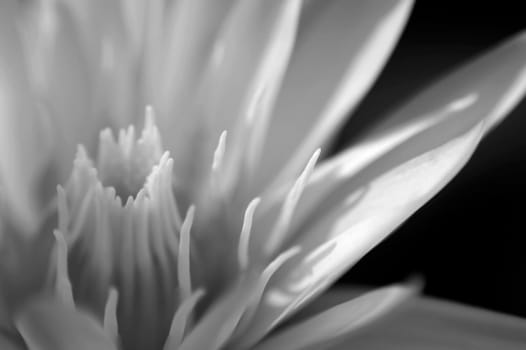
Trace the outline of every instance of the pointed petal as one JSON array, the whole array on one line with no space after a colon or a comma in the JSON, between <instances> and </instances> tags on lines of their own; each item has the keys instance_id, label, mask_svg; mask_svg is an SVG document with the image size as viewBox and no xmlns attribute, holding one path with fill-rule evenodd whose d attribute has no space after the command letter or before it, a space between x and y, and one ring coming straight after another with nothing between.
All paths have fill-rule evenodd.
<instances>
[{"instance_id":1,"label":"pointed petal","mask_svg":"<svg viewBox=\"0 0 526 350\"><path fill-rule=\"evenodd\" d=\"M178 349L183 350L194 350L203 349L216 350L222 348L230 336L235 330L244 313L252 301L253 295L258 292L260 282L258 281L257 276L251 276L246 280L241 280L229 291L216 304L212 306L211 310L205 314L203 318L191 331Z\"/></svg>"},{"instance_id":2,"label":"pointed petal","mask_svg":"<svg viewBox=\"0 0 526 350\"><path fill-rule=\"evenodd\" d=\"M414 290L408 287L395 285L376 290L333 307L297 324L293 324L287 328L266 340L261 344L255 347L255 350L280 349L297 350L309 347L316 348L324 344L333 342L338 339L352 334L385 315L404 302L413 294Z\"/></svg>"},{"instance_id":3,"label":"pointed petal","mask_svg":"<svg viewBox=\"0 0 526 350\"><path fill-rule=\"evenodd\" d=\"M208 102L204 112L208 131L213 138L223 130L229 130L229 139L225 155L227 168L225 176L231 188L236 181L243 155L254 166L259 158L260 145L255 145L254 141L262 143L271 112L271 108L278 93L285 70L288 64L296 36L296 32L301 10L301 0L272 0L263 2L255 0L240 2L233 10L224 32L220 35L216 51L220 52L216 60L211 62L204 84L209 94L202 99Z\"/></svg>"},{"instance_id":4,"label":"pointed petal","mask_svg":"<svg viewBox=\"0 0 526 350\"><path fill-rule=\"evenodd\" d=\"M462 135L425 153L419 155L372 180L368 177L357 179L355 183L349 184L349 192L339 200L340 206L318 222L306 222L302 235L290 244L301 246L302 252L280 271L271 282L267 290L265 301L262 305L253 328L246 333L247 337L258 338L270 330L275 324L275 320L286 317L323 290L418 209L422 205L433 196L454 176L470 157L480 139L484 127L481 123Z\"/></svg>"},{"instance_id":5,"label":"pointed petal","mask_svg":"<svg viewBox=\"0 0 526 350\"><path fill-rule=\"evenodd\" d=\"M188 99L194 94L205 65L211 54L217 34L221 29L230 10L236 0L218 0L213 2L206 0L177 0L167 12L166 25L165 55L162 64L162 74L159 78L159 101L154 105L166 113L175 110L186 111L179 104L188 105ZM165 115L164 122L177 132L177 128L172 126L186 116L182 115L171 115ZM188 36L191 32L192 40L188 40ZM173 152L178 148L168 148Z\"/></svg>"},{"instance_id":6,"label":"pointed petal","mask_svg":"<svg viewBox=\"0 0 526 350\"><path fill-rule=\"evenodd\" d=\"M164 137L164 145L172 154L177 155L174 160L176 172L182 169L189 169L188 162L189 153L200 151L200 145L189 141L189 135L196 133L196 115L190 113L191 108L201 101L196 101L197 92L208 61L212 54L216 38L224 26L228 15L235 1L231 0L219 0L215 1L201 0L177 0L167 13L165 31L164 54L161 60L158 81L152 103L158 112L158 125ZM187 40L190 33L192 40Z\"/></svg>"},{"instance_id":7,"label":"pointed petal","mask_svg":"<svg viewBox=\"0 0 526 350\"><path fill-rule=\"evenodd\" d=\"M270 108L276 95L293 46L301 1L297 0L273 0L265 1L250 0L236 2L219 33L203 75L198 92L197 116L193 115L193 122L198 131L204 133L204 137L196 139L203 152L202 157L196 156L196 146L185 137L185 145L172 149L183 155L175 158L191 164L203 158L203 167L209 167L216 142L223 130L229 130L225 154L226 175L221 177L227 184L223 185L229 188L236 182L243 154L250 139L250 133L260 131L254 123L264 123L259 119L265 119L270 112ZM174 167L178 169L190 169L187 164ZM169 137L168 142L181 142L174 137ZM255 108L266 111L256 116ZM196 176L188 176L194 183Z\"/></svg>"},{"instance_id":8,"label":"pointed petal","mask_svg":"<svg viewBox=\"0 0 526 350\"><path fill-rule=\"evenodd\" d=\"M297 45L291 59L290 67L284 79L282 90L276 103L273 118L270 127L261 165L258 171L260 187L269 183L270 177L280 171L278 182L290 180L305 163L314 150L324 144L342 122L350 110L356 106L375 80L393 48L408 17L412 2L403 0L384 2L333 0L329 1L310 2L307 6L300 26Z\"/></svg>"},{"instance_id":9,"label":"pointed petal","mask_svg":"<svg viewBox=\"0 0 526 350\"><path fill-rule=\"evenodd\" d=\"M324 164L313 177L318 181L327 183L327 177L336 172L346 174L339 179L353 176L375 161L383 157L398 146L410 142L414 144L412 148L425 148L426 138L421 136L426 133L435 138L442 134L444 139L459 131L466 130L482 120L486 120L486 133L508 114L522 98L526 91L526 34L522 33L442 79L418 95L368 133L357 143Z\"/></svg>"},{"instance_id":10,"label":"pointed petal","mask_svg":"<svg viewBox=\"0 0 526 350\"><path fill-rule=\"evenodd\" d=\"M16 318L17 328L28 346L29 350L68 350L72 349L85 350L97 349L104 350L117 350L117 348L113 343L102 327L94 318L84 312L65 305L54 299L48 297L32 301L21 310Z\"/></svg>"},{"instance_id":11,"label":"pointed petal","mask_svg":"<svg viewBox=\"0 0 526 350\"><path fill-rule=\"evenodd\" d=\"M456 350L483 350L498 349L509 350L526 348L526 320L511 316L454 303L430 298L416 298L411 300L391 316L352 336L338 346L330 347L330 349L365 349L418 350L422 349L437 350L447 349Z\"/></svg>"},{"instance_id":12,"label":"pointed petal","mask_svg":"<svg viewBox=\"0 0 526 350\"><path fill-rule=\"evenodd\" d=\"M313 216L320 217L332 211L333 205L338 205L338 193L349 193L346 184L355 177L364 179L376 177L391 168L464 132L483 119L487 122L484 132L487 132L513 108L524 94L526 89L526 34L521 34L442 79L424 91L364 136L361 140L338 155L322 163L315 170L304 192L303 199L299 204L294 217L295 222L290 226L298 230L303 222ZM286 187L263 196L261 209L267 207L268 212L261 220L263 224L271 219L286 194ZM319 206L323 202L323 209Z\"/></svg>"},{"instance_id":13,"label":"pointed petal","mask_svg":"<svg viewBox=\"0 0 526 350\"><path fill-rule=\"evenodd\" d=\"M37 181L49 156L50 146L50 138L48 126L33 104L33 96L25 64L26 58L23 53L20 38L15 20L20 17L19 5L17 1L8 0L0 2L0 187L2 212L6 207L7 214L13 221L8 224L18 226L23 231L32 231L40 218L38 210L42 203L38 203Z\"/></svg>"}]
</instances>

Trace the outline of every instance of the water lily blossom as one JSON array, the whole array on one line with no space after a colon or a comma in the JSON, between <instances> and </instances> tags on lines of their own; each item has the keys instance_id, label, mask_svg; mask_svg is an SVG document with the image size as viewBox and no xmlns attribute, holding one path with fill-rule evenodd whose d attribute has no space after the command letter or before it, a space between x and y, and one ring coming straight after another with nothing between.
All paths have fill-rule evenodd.
<instances>
[{"instance_id":1,"label":"water lily blossom","mask_svg":"<svg viewBox=\"0 0 526 350\"><path fill-rule=\"evenodd\" d=\"M509 316L417 296L413 283L402 283L360 293L323 294L347 270L431 198L465 165L481 140L520 101L526 91L526 35L518 35L448 75L372 127L362 138L331 158L324 153L331 138L371 87L395 46L410 13L413 1L295 0L35 0L31 1L3 0L0 5L0 349L216 350L223 349L486 349L517 349L526 344L526 321Z\"/></svg>"}]
</instances>

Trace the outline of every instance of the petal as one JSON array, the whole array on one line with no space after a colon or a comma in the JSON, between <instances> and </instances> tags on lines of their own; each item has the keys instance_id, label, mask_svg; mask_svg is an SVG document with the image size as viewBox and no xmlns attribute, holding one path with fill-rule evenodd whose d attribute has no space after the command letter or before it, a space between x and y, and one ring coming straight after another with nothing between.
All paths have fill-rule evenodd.
<instances>
[{"instance_id":1,"label":"petal","mask_svg":"<svg viewBox=\"0 0 526 350\"><path fill-rule=\"evenodd\" d=\"M17 343L2 333L0 333L0 349L5 350L25 350L25 347L21 344Z\"/></svg>"},{"instance_id":2,"label":"petal","mask_svg":"<svg viewBox=\"0 0 526 350\"><path fill-rule=\"evenodd\" d=\"M166 23L166 32L165 53L162 64L163 68L159 77L159 99L158 103L160 108L166 111L177 110L186 111L179 104L188 104L188 99L194 94L200 77L207 61L210 57L216 35L220 31L231 8L235 2L234 0L218 0L213 2L206 0L177 0L167 14ZM181 119L186 120L185 114L181 115L167 115L165 122L171 126L170 131L177 132L176 121ZM190 33L193 40L187 40ZM177 148L169 149L174 152Z\"/></svg>"},{"instance_id":3,"label":"petal","mask_svg":"<svg viewBox=\"0 0 526 350\"><path fill-rule=\"evenodd\" d=\"M393 48L404 26L411 8L412 2L403 0L386 2L333 0L329 1L311 1L306 7L304 17L300 23L298 40L276 104L261 164L258 170L258 188L268 183L271 177L280 172L278 182L289 180L301 169L314 150L324 144L346 117L349 111L356 106L375 80Z\"/></svg>"},{"instance_id":4,"label":"petal","mask_svg":"<svg viewBox=\"0 0 526 350\"><path fill-rule=\"evenodd\" d=\"M339 346L332 347L329 349L390 349L394 350L447 349L469 350L500 349L521 349L526 347L526 320L511 316L454 303L430 298L413 298L389 317L382 321L372 325L361 332L354 334Z\"/></svg>"},{"instance_id":5,"label":"petal","mask_svg":"<svg viewBox=\"0 0 526 350\"><path fill-rule=\"evenodd\" d=\"M30 350L68 350L72 349L85 350L97 349L104 350L118 350L111 340L109 335L105 333L101 325L93 318L85 312L67 306L52 298L47 297L40 299L34 300L27 304L17 315L16 320L17 328Z\"/></svg>"},{"instance_id":6,"label":"petal","mask_svg":"<svg viewBox=\"0 0 526 350\"><path fill-rule=\"evenodd\" d=\"M168 142L185 142L177 148L170 144L168 148L183 155L175 158L187 163L176 166L176 169L191 169L188 165L193 165L203 158L205 170L198 173L209 173L214 148L223 130L229 130L228 140L226 144L225 161L227 175L222 177L227 182L224 186L230 187L235 183L245 147L250 139L249 133L259 131L256 119L264 119L269 112L283 75L294 42L296 25L299 17L301 0L277 0L265 1L249 0L237 2L227 17L217 36L211 55L203 73L202 81L197 93L198 105L192 120L197 132L203 132L204 137L195 139L198 147L186 137L182 140L172 137L168 138ZM262 98L268 112L256 117L251 111ZM203 153L202 157L196 156L196 149L201 149ZM196 182L195 175L187 176L191 182Z\"/></svg>"},{"instance_id":7,"label":"petal","mask_svg":"<svg viewBox=\"0 0 526 350\"><path fill-rule=\"evenodd\" d=\"M0 3L0 190L3 198L0 199L2 210L7 209L11 225L15 225L23 231L32 231L40 218L40 204L38 200L37 183L39 177L44 170L44 166L49 159L50 143L49 127L46 122L38 112L32 100L33 96L27 71L24 63L26 58L23 53L16 20L20 15L20 11L18 1L7 0Z\"/></svg>"},{"instance_id":8,"label":"petal","mask_svg":"<svg viewBox=\"0 0 526 350\"><path fill-rule=\"evenodd\" d=\"M411 149L425 149L428 137L446 140L456 133L466 130L482 120L487 120L485 133L502 120L524 95L526 88L526 34L520 34L442 79L418 95L363 136L361 140L321 166L313 177L315 182L329 184L333 189L341 185L340 179L352 177L371 164L388 154L401 145L412 143ZM334 181L326 181L336 172L346 173ZM408 157L401 152L401 159ZM319 186L317 193L324 186Z\"/></svg>"},{"instance_id":9,"label":"petal","mask_svg":"<svg viewBox=\"0 0 526 350\"><path fill-rule=\"evenodd\" d=\"M34 99L39 104L40 112L49 117L54 133L55 175L50 181L53 185L49 186L54 193L54 184L63 183L70 172L76 147L80 143L85 145L92 151L102 122L94 104L93 84L97 77L89 68L90 58L82 47L81 37L79 31L79 24L61 2L44 2L40 1L29 5L20 27L24 38L24 47L31 76L31 83L35 94Z\"/></svg>"},{"instance_id":10,"label":"petal","mask_svg":"<svg viewBox=\"0 0 526 350\"><path fill-rule=\"evenodd\" d=\"M211 56L217 35L222 30L229 12L235 2L234 0L219 0L215 1L201 0L177 0L169 11L166 18L164 50L157 79L156 93L152 96L154 105L158 110L157 122L162 133L165 146L169 151L175 155L176 172L186 165L180 158L187 155L196 149L193 142L189 142L189 135L195 132L196 116L190 113L190 108L200 102L195 99L207 63ZM190 33L192 40L187 40ZM179 161L183 165L176 165Z\"/></svg>"},{"instance_id":11,"label":"petal","mask_svg":"<svg viewBox=\"0 0 526 350\"><path fill-rule=\"evenodd\" d=\"M362 182L382 174L393 167L459 135L483 120L487 121L484 132L488 132L496 123L504 118L525 93L526 87L526 35L520 35L509 41L454 72L427 89L364 136L361 140L338 155L324 162L314 171L296 211L291 226L296 233L307 220L316 220L340 206L342 198L357 187L348 187L357 176ZM267 206L267 213L261 216L259 226L264 227L266 222L272 221L278 206L286 194L286 187L263 197L262 204Z\"/></svg>"},{"instance_id":12,"label":"petal","mask_svg":"<svg viewBox=\"0 0 526 350\"><path fill-rule=\"evenodd\" d=\"M255 164L260 155L250 148L260 149L259 145L249 146L258 140L260 144L264 139L265 129L286 68L288 64L296 36L296 31L301 11L301 0L272 0L263 2L255 0L239 2L232 12L228 22L218 39L216 50L217 58L210 63L204 84L206 92L203 100L207 102L204 112L208 131L214 139L224 130L228 130L229 134L225 156L227 181L235 184L243 153L254 153L245 156Z\"/></svg>"},{"instance_id":13,"label":"petal","mask_svg":"<svg viewBox=\"0 0 526 350\"><path fill-rule=\"evenodd\" d=\"M255 350L278 349L298 350L322 345L326 343L331 343L340 338L356 332L391 311L405 301L413 294L414 290L408 287L394 285L376 290L333 307L301 322L293 324L267 339L261 344L255 347Z\"/></svg>"},{"instance_id":14,"label":"petal","mask_svg":"<svg viewBox=\"0 0 526 350\"><path fill-rule=\"evenodd\" d=\"M480 123L466 133L452 140L414 158L386 172L373 180L367 177L359 179L349 187L355 188L342 198L340 206L318 222L307 222L300 237L290 243L301 247L301 253L282 269L270 283L263 303L253 328L247 332L247 337L257 338L272 328L276 319L280 319L286 317L323 290L346 270L390 233L440 190L459 170L470 157L481 137L484 125Z\"/></svg>"}]
</instances>

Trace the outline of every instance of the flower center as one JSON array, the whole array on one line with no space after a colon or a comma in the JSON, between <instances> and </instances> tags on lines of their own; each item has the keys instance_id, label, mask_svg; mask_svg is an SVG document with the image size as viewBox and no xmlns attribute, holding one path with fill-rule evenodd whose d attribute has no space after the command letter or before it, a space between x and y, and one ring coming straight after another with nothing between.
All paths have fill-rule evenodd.
<instances>
[{"instance_id":1,"label":"flower center","mask_svg":"<svg viewBox=\"0 0 526 350\"><path fill-rule=\"evenodd\" d=\"M297 249L293 249L280 254L292 214L319 154L316 152L287 194L274 224L265 236L259 234L252 242L267 240L262 252L255 253L250 246L253 218L260 199L255 198L247 204L244 213L226 197L222 197L223 156L225 151L226 133L222 134L213 158L207 183L203 185L203 195L193 198L198 206L199 214L194 221L196 206L189 205L184 216L180 213L173 186L173 161L167 151L163 153L158 128L154 125L152 109L147 109L147 116L141 136L137 138L133 127L120 131L116 139L110 130L101 131L97 160L91 160L83 147L79 147L70 178L65 187L58 186L58 227L55 231L56 243L56 268L54 272L54 283L57 294L69 304L88 309L97 316L107 330L125 350L178 348L189 330L193 330L195 320L206 329L208 312L215 307L227 289L236 288L239 283L250 292L235 319L230 320L227 328L232 331L240 324L246 326L251 319L270 277ZM217 334L222 343L223 334Z\"/></svg>"},{"instance_id":2,"label":"flower center","mask_svg":"<svg viewBox=\"0 0 526 350\"><path fill-rule=\"evenodd\" d=\"M124 349L161 349L168 333L173 314L179 304L193 293L190 278L190 231L193 219L193 206L189 209L187 217L182 220L172 189L173 161L167 152L163 153L159 133L153 122L152 112L148 110L145 125L140 138L136 139L133 126L120 132L116 140L109 129L101 132L98 156L94 163L80 145L71 176L66 186L58 189L58 211L59 223L56 235L64 237L64 244L67 248L67 261L63 280L71 280L72 298L76 305L87 308L96 314L101 320L106 319L108 305L115 304L118 333Z\"/></svg>"},{"instance_id":3,"label":"flower center","mask_svg":"<svg viewBox=\"0 0 526 350\"><path fill-rule=\"evenodd\" d=\"M152 108L148 107L145 125L140 138L136 140L135 129L132 125L128 129L120 131L116 140L110 129L103 130L100 135L99 148L96 167L98 171L98 176L102 184L106 187L113 187L118 195L123 201L130 197L135 197L144 186L148 175L150 174L155 164L157 164L161 158L162 154L162 147L159 132L154 125Z\"/></svg>"}]
</instances>

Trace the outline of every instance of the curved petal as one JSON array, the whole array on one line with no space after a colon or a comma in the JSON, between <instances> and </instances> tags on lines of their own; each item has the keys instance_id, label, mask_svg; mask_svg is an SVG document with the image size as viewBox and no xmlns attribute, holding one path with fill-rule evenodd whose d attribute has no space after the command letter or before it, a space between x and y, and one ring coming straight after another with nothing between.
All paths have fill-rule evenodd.
<instances>
[{"instance_id":1,"label":"curved petal","mask_svg":"<svg viewBox=\"0 0 526 350\"><path fill-rule=\"evenodd\" d=\"M333 158L327 160L314 170L295 213L291 227L297 230L301 228L305 220L316 220L341 205L342 195L349 194L352 187L348 187L355 177L361 178L362 182L375 177L403 162L459 135L483 120L487 122L484 132L487 132L513 108L524 94L526 89L526 35L522 34L516 37L454 72L424 91L364 136L361 140ZM255 223L256 228L263 227L276 216L275 212L286 194L286 186L263 197L262 206L266 211Z\"/></svg>"},{"instance_id":2,"label":"curved petal","mask_svg":"<svg viewBox=\"0 0 526 350\"><path fill-rule=\"evenodd\" d=\"M280 173L278 182L289 180L301 169L309 157L320 145L324 144L346 117L347 113L355 107L373 83L391 52L404 26L413 1L400 0L394 1L360 1L332 0L330 1L312 1L306 6L299 30L297 42L282 88L277 100L257 175L257 188L262 189L276 173Z\"/></svg>"},{"instance_id":3,"label":"curved petal","mask_svg":"<svg viewBox=\"0 0 526 350\"><path fill-rule=\"evenodd\" d=\"M26 59L23 52L16 21L20 14L18 1L7 0L0 3L0 207L7 212L9 224L16 226L25 232L33 231L40 218L37 188L37 182L43 171L45 163L49 160L50 142L49 127L32 102L33 96L27 71L24 63Z\"/></svg>"},{"instance_id":4,"label":"curved petal","mask_svg":"<svg viewBox=\"0 0 526 350\"><path fill-rule=\"evenodd\" d=\"M341 199L340 206L318 222L307 222L301 236L289 243L301 247L301 253L281 270L270 283L253 327L246 333L247 337L257 338L273 327L275 320L286 317L324 290L352 265L396 228L442 188L460 169L470 157L482 135L484 124L480 123L467 132L454 139L393 168L374 179L366 177L349 186L352 190Z\"/></svg>"},{"instance_id":5,"label":"curved petal","mask_svg":"<svg viewBox=\"0 0 526 350\"><path fill-rule=\"evenodd\" d=\"M425 148L427 137L421 137L426 133L431 137L435 138L442 134L444 139L457 132L467 129L482 120L486 120L486 133L490 130L508 114L522 98L526 91L526 34L522 33L461 68L437 82L411 100L362 137L362 139L337 156L322 164L313 177L313 182L330 184L338 187L340 183L327 181L327 177L336 172L343 172L346 178L352 177L371 164L380 159L397 147L409 142L413 143L412 149Z\"/></svg>"},{"instance_id":6,"label":"curved petal","mask_svg":"<svg viewBox=\"0 0 526 350\"><path fill-rule=\"evenodd\" d=\"M182 139L173 136L167 139L169 149L180 154L175 158L177 171L181 169L189 169L203 158L205 168L211 167L213 150L222 131L228 130L229 134L225 153L225 176L226 188L236 181L240 164L252 131L257 134L259 130L257 123L266 118L278 89L293 46L301 1L297 0L273 0L265 1L250 0L237 2L227 17L217 36L210 59L207 63L197 94L197 106L190 116L197 132L202 132L204 137L189 141L188 135ZM266 112L256 116L253 110L257 104L261 104ZM175 147L172 143L181 141L185 144ZM195 153L199 149L204 150L202 157ZM197 178L193 175L188 177L195 183ZM178 119L177 128L183 127ZM209 173L206 168L200 173Z\"/></svg>"},{"instance_id":7,"label":"curved petal","mask_svg":"<svg viewBox=\"0 0 526 350\"><path fill-rule=\"evenodd\" d=\"M53 298L46 297L41 299L34 300L29 303L20 311L16 317L16 321L17 328L30 350L69 350L73 349L84 350L100 349L101 350L117 350L110 337L93 317L84 312L65 305Z\"/></svg>"},{"instance_id":8,"label":"curved petal","mask_svg":"<svg viewBox=\"0 0 526 350\"><path fill-rule=\"evenodd\" d=\"M455 350L483 350L497 349L510 350L526 348L526 320L511 316L454 303L435 299L422 297L409 300L406 304L384 320L373 324L362 331L349 337L338 346L330 347L331 350L346 349L362 349L419 350L423 349L436 350L448 349ZM341 299L343 294L339 292L336 298ZM331 298L330 292L327 298Z\"/></svg>"},{"instance_id":9,"label":"curved petal","mask_svg":"<svg viewBox=\"0 0 526 350\"><path fill-rule=\"evenodd\" d=\"M412 288L394 285L369 292L359 297L337 305L306 320L293 324L269 338L264 340L262 344L256 346L254 350L286 349L290 350L310 348L317 348L354 333L390 312L408 299L415 292Z\"/></svg>"},{"instance_id":10,"label":"curved petal","mask_svg":"<svg viewBox=\"0 0 526 350\"><path fill-rule=\"evenodd\" d=\"M199 143L192 142L190 135L196 133L196 115L189 112L196 103L197 92L207 64L211 57L217 34L223 29L229 13L236 2L235 0L219 0L215 1L199 0L177 0L167 12L165 30L164 52L161 58L159 75L152 78L157 79L152 103L158 110L157 122L161 131L165 147L174 155L175 171L180 172L189 169L187 157L192 157L188 154L201 149ZM192 35L192 40L188 40L188 35Z\"/></svg>"}]
</instances>

